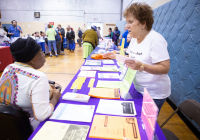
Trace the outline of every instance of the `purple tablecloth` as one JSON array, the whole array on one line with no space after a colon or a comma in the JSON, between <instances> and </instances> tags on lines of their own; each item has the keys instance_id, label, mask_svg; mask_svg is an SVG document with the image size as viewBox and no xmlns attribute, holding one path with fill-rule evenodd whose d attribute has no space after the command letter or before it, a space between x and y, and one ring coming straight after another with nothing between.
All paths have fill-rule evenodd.
<instances>
[{"instance_id":1,"label":"purple tablecloth","mask_svg":"<svg viewBox=\"0 0 200 140\"><path fill-rule=\"evenodd\" d=\"M130 92L133 98L132 101L134 101L136 110L137 112L137 117L136 115L138 121L138 125L141 137L142 140L147 140L147 137L145 131L142 126L141 113L142 104L143 96L135 90L134 85L132 85L129 92ZM98 105L100 99L96 98L90 98L89 102L87 103L76 102L72 101L68 101L62 100L62 98L61 97L57 105L60 103L64 103L88 105L95 105L95 109L93 117L96 113L96 109ZM90 78L87 78L80 91L79 89L76 93L87 94L89 93L88 83L89 85ZM157 136L159 140L166 140L166 139L160 128L158 124L156 122L156 129L155 131ZM68 121L60 120L50 120L52 121L66 123L84 125L92 125L92 121L91 123L81 122ZM70 89L73 83L77 78L78 74L79 74L80 70L79 70L67 87L64 91L63 90L62 96L67 92L71 92L72 90ZM44 124L47 121L49 121L49 119L46 119L46 120L40 123L39 125L29 138L29 140L31 140ZM97 71L94 84L94 86L95 88L98 80L99 80L98 75L98 73L104 73L102 72ZM89 132L86 140L99 140L101 139L93 138L89 138ZM96 48L93 52L93 53L99 50ZM102 80L106 80L108 79L99 79ZM116 61L114 59L115 63L116 65ZM117 80L113 80L111 81L116 81ZM86 59L89 59L90 55L89 57ZM121 98L120 100L122 100ZM110 81L112 80L109 80Z\"/></svg>"}]
</instances>

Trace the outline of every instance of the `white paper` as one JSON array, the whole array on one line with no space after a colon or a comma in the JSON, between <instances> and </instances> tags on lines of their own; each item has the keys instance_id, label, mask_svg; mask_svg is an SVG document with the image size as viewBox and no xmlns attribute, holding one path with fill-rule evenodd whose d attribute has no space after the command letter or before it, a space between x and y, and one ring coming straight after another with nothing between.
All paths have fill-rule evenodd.
<instances>
[{"instance_id":1,"label":"white paper","mask_svg":"<svg viewBox=\"0 0 200 140\"><path fill-rule=\"evenodd\" d=\"M85 71L91 71L89 70L97 71L101 69L101 67L97 66L82 66L80 70Z\"/></svg>"},{"instance_id":2,"label":"white paper","mask_svg":"<svg viewBox=\"0 0 200 140\"><path fill-rule=\"evenodd\" d=\"M98 73L98 78L104 78L115 79L119 79L120 78L118 73Z\"/></svg>"},{"instance_id":3,"label":"white paper","mask_svg":"<svg viewBox=\"0 0 200 140\"><path fill-rule=\"evenodd\" d=\"M86 60L85 64L83 65L94 65L101 66L101 60Z\"/></svg>"},{"instance_id":4,"label":"white paper","mask_svg":"<svg viewBox=\"0 0 200 140\"><path fill-rule=\"evenodd\" d=\"M112 100L108 100L100 99L100 101L97 108L96 113L105 114L115 115L124 116L133 116L137 115L135 108L134 102L132 101L122 101Z\"/></svg>"},{"instance_id":5,"label":"white paper","mask_svg":"<svg viewBox=\"0 0 200 140\"><path fill-rule=\"evenodd\" d=\"M78 77L84 77L95 78L96 72L97 71L80 71L80 74L79 72Z\"/></svg>"},{"instance_id":6,"label":"white paper","mask_svg":"<svg viewBox=\"0 0 200 140\"><path fill-rule=\"evenodd\" d=\"M102 60L103 64L115 64L113 60Z\"/></svg>"},{"instance_id":7,"label":"white paper","mask_svg":"<svg viewBox=\"0 0 200 140\"><path fill-rule=\"evenodd\" d=\"M95 107L95 105L78 105L72 104L60 103L56 109L53 114L50 118L50 119L63 120L74 121L87 122L91 122L92 120L93 115Z\"/></svg>"},{"instance_id":8,"label":"white paper","mask_svg":"<svg viewBox=\"0 0 200 140\"><path fill-rule=\"evenodd\" d=\"M90 97L89 95L80 94L76 93L68 92L66 93L62 96L63 101L64 100L68 100L73 101L83 102L87 103L89 101Z\"/></svg>"}]
</instances>

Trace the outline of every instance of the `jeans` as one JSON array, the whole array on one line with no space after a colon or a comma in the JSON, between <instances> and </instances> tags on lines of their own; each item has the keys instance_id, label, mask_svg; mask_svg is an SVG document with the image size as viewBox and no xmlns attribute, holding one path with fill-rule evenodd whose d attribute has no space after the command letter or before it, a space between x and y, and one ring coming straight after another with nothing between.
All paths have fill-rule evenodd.
<instances>
[{"instance_id":1,"label":"jeans","mask_svg":"<svg viewBox=\"0 0 200 140\"><path fill-rule=\"evenodd\" d=\"M61 51L64 51L63 42L62 40L61 45Z\"/></svg>"},{"instance_id":2,"label":"jeans","mask_svg":"<svg viewBox=\"0 0 200 140\"><path fill-rule=\"evenodd\" d=\"M158 115L163 105L167 98L163 98L165 99L153 99L159 110Z\"/></svg>"},{"instance_id":3,"label":"jeans","mask_svg":"<svg viewBox=\"0 0 200 140\"><path fill-rule=\"evenodd\" d=\"M57 54L60 54L61 47L62 41L58 41L56 42Z\"/></svg>"},{"instance_id":4,"label":"jeans","mask_svg":"<svg viewBox=\"0 0 200 140\"><path fill-rule=\"evenodd\" d=\"M115 42L114 40L115 45L118 46L118 38Z\"/></svg>"},{"instance_id":5,"label":"jeans","mask_svg":"<svg viewBox=\"0 0 200 140\"><path fill-rule=\"evenodd\" d=\"M56 41L54 40L52 41L48 41L49 52L51 52L51 47L53 46L55 52L57 52L56 43Z\"/></svg>"},{"instance_id":6,"label":"jeans","mask_svg":"<svg viewBox=\"0 0 200 140\"><path fill-rule=\"evenodd\" d=\"M81 44L81 38L79 38L79 47L83 46Z\"/></svg>"}]
</instances>

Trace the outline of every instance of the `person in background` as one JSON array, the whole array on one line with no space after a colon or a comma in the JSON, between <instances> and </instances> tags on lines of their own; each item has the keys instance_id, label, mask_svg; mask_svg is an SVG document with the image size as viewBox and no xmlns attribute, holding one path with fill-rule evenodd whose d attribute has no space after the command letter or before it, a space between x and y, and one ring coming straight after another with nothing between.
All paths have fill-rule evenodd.
<instances>
[{"instance_id":1,"label":"person in background","mask_svg":"<svg viewBox=\"0 0 200 140\"><path fill-rule=\"evenodd\" d=\"M7 37L11 38L10 37L10 35L8 34L8 30L4 25L3 29L5 29L3 30L7 32Z\"/></svg>"},{"instance_id":2,"label":"person in background","mask_svg":"<svg viewBox=\"0 0 200 140\"><path fill-rule=\"evenodd\" d=\"M88 57L98 44L98 37L96 31L97 30L96 26L92 26L91 29L86 30L84 33L82 37L83 39L83 59L86 59Z\"/></svg>"},{"instance_id":3,"label":"person in background","mask_svg":"<svg viewBox=\"0 0 200 140\"><path fill-rule=\"evenodd\" d=\"M113 39L113 35L112 28L109 28L108 31L109 32L108 36L104 36L107 37L111 37L109 38Z\"/></svg>"},{"instance_id":4,"label":"person in background","mask_svg":"<svg viewBox=\"0 0 200 140\"><path fill-rule=\"evenodd\" d=\"M54 30L56 31L56 37L55 35L56 42L57 54L60 55L61 46L62 40L62 36L60 37L58 30Z\"/></svg>"},{"instance_id":5,"label":"person in background","mask_svg":"<svg viewBox=\"0 0 200 140\"><path fill-rule=\"evenodd\" d=\"M131 47L134 42L136 40L130 36L132 35L128 34L127 37L127 43L130 44ZM125 47L123 51L125 52L125 55L128 55L127 50L129 46L128 45L126 49ZM116 51L116 54L119 54L120 52L121 51ZM117 50L117 49L116 48L116 50Z\"/></svg>"},{"instance_id":6,"label":"person in background","mask_svg":"<svg viewBox=\"0 0 200 140\"><path fill-rule=\"evenodd\" d=\"M52 25L48 24L48 28L46 32L46 34L48 38L48 44L50 55L51 58L52 56L51 47L53 46L55 53L56 57L58 57L57 52L56 43L55 38L56 32L53 28L52 30Z\"/></svg>"},{"instance_id":7,"label":"person in background","mask_svg":"<svg viewBox=\"0 0 200 140\"><path fill-rule=\"evenodd\" d=\"M20 37L20 33L23 33L21 27L19 26L17 26L17 21L14 20L10 23L12 23L12 27L11 25L8 30L8 34L11 35L11 38L18 37Z\"/></svg>"},{"instance_id":8,"label":"person in background","mask_svg":"<svg viewBox=\"0 0 200 140\"><path fill-rule=\"evenodd\" d=\"M16 106L26 112L30 119L30 122L34 131L41 121L43 121L52 115L55 106L59 100L61 94L59 90L55 89L51 89L48 81L48 77L42 72L37 70L44 66L45 60L45 56L41 49L41 47L35 40L30 37L26 39L20 38L10 45L10 50L12 55L16 61L16 62L7 66L4 70L0 79L0 86L3 91L8 91L3 93L3 97L0 97L5 105L11 105ZM9 86L7 86L6 82L1 82L5 80L5 79L9 79ZM3 101L2 98L9 97L15 97L15 99L9 98ZM52 98L49 96L53 94Z\"/></svg>"},{"instance_id":9,"label":"person in background","mask_svg":"<svg viewBox=\"0 0 200 140\"><path fill-rule=\"evenodd\" d=\"M75 47L74 38L75 38L75 34L73 30L72 31L70 27L67 27L67 30L66 37L69 43L69 49L70 51L74 51Z\"/></svg>"},{"instance_id":10,"label":"person in background","mask_svg":"<svg viewBox=\"0 0 200 140\"><path fill-rule=\"evenodd\" d=\"M63 40L64 42L65 34L65 29L61 27L61 24L58 24L57 29L58 27L58 32L61 33L62 37L61 49L61 53L64 53Z\"/></svg>"},{"instance_id":11,"label":"person in background","mask_svg":"<svg viewBox=\"0 0 200 140\"><path fill-rule=\"evenodd\" d=\"M134 70L137 70L135 77L133 81L135 88L139 93L144 94L144 88L146 88L156 104L160 112L162 106L167 98L171 93L171 82L167 74L170 68L170 59L169 54L167 48L168 45L164 37L160 34L152 29L152 26L154 22L153 16L153 12L152 8L148 5L144 3L134 3L125 10L124 15L126 19L128 29L131 36L136 41L131 42L128 48L127 53L129 54L129 58L133 58L135 60L126 60L125 63L128 67ZM108 57L113 59L117 57L112 53L108 53L103 56Z\"/></svg>"},{"instance_id":12,"label":"person in background","mask_svg":"<svg viewBox=\"0 0 200 140\"><path fill-rule=\"evenodd\" d=\"M127 36L129 32L126 24L124 28L125 30L125 32L121 35L122 39L121 39L119 47L121 47L123 38L125 39L124 46L124 48L127 48L129 44L127 40Z\"/></svg>"},{"instance_id":13,"label":"person in background","mask_svg":"<svg viewBox=\"0 0 200 140\"><path fill-rule=\"evenodd\" d=\"M101 36L100 31L100 27L98 27L96 32L97 32L98 39L102 39L103 40L103 38Z\"/></svg>"},{"instance_id":14,"label":"person in background","mask_svg":"<svg viewBox=\"0 0 200 140\"><path fill-rule=\"evenodd\" d=\"M79 26L78 31L79 43L79 47L82 47L81 41L82 43L81 38L82 40L82 34L83 34Z\"/></svg>"},{"instance_id":15,"label":"person in background","mask_svg":"<svg viewBox=\"0 0 200 140\"><path fill-rule=\"evenodd\" d=\"M36 33L35 31L35 37L40 37L38 30Z\"/></svg>"},{"instance_id":16,"label":"person in background","mask_svg":"<svg viewBox=\"0 0 200 140\"><path fill-rule=\"evenodd\" d=\"M5 40L4 35L7 35L7 32L6 31L2 29L2 23L0 21L0 45L3 45L4 47L4 42Z\"/></svg>"},{"instance_id":17,"label":"person in background","mask_svg":"<svg viewBox=\"0 0 200 140\"><path fill-rule=\"evenodd\" d=\"M120 30L119 32L118 27L115 27L115 29L114 34L117 38L115 42L116 46L118 46L118 42L120 34Z\"/></svg>"},{"instance_id":18,"label":"person in background","mask_svg":"<svg viewBox=\"0 0 200 140\"><path fill-rule=\"evenodd\" d=\"M35 40L35 33L32 33L32 34L33 35L29 36Z\"/></svg>"},{"instance_id":19,"label":"person in background","mask_svg":"<svg viewBox=\"0 0 200 140\"><path fill-rule=\"evenodd\" d=\"M73 30L72 26L71 28L69 24L67 27L68 29L69 27L72 31Z\"/></svg>"}]
</instances>

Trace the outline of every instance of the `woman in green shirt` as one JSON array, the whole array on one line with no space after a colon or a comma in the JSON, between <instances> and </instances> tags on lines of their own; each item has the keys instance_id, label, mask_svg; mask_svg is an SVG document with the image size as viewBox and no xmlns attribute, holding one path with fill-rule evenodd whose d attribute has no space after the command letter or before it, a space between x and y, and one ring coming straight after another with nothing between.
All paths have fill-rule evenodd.
<instances>
[{"instance_id":1,"label":"woman in green shirt","mask_svg":"<svg viewBox=\"0 0 200 140\"><path fill-rule=\"evenodd\" d=\"M112 28L110 28L108 29L109 33L108 36L104 36L106 37L110 37L112 40L113 36Z\"/></svg>"},{"instance_id":2,"label":"woman in green shirt","mask_svg":"<svg viewBox=\"0 0 200 140\"><path fill-rule=\"evenodd\" d=\"M46 32L46 34L48 38L48 48L49 46L50 57L52 57L52 52L51 47L53 46L55 53L56 57L58 57L57 53L56 42L55 38L56 32L55 30L50 27L53 27L49 24L48 23L48 28L49 28Z\"/></svg>"}]
</instances>

